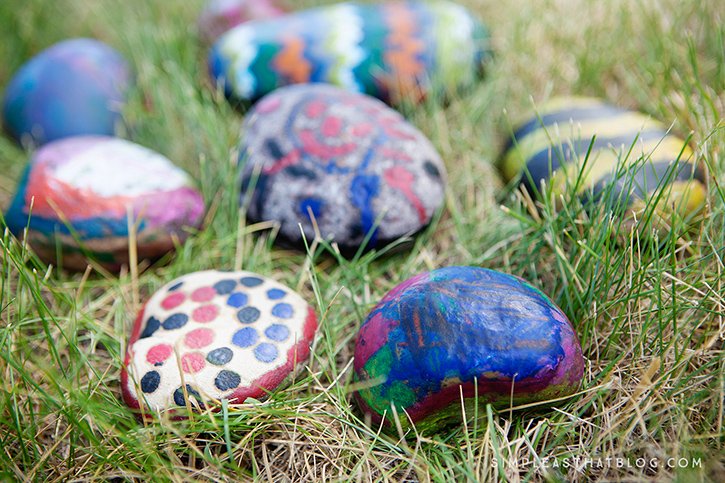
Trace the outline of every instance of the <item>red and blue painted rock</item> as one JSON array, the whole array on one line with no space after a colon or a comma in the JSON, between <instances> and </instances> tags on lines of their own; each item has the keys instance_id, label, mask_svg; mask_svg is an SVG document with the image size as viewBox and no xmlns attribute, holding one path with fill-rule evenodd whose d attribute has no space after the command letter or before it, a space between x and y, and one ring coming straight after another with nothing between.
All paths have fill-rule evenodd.
<instances>
[{"instance_id":1,"label":"red and blue painted rock","mask_svg":"<svg viewBox=\"0 0 725 483\"><path fill-rule=\"evenodd\" d=\"M569 184L583 199L607 203L615 210L623 214L641 213L652 199L658 199L657 211L668 211L674 205L680 214L688 215L699 211L707 202L707 170L686 142L670 133L667 126L641 113L610 105L596 98L554 98L518 126L499 163L502 174L507 182L519 178L521 186L531 193L539 193L544 182L549 193L555 193L555 200L567 193Z\"/></svg>"},{"instance_id":2,"label":"red and blue painted rock","mask_svg":"<svg viewBox=\"0 0 725 483\"><path fill-rule=\"evenodd\" d=\"M41 52L24 64L10 80L5 90L2 111L4 127L12 137L26 145L40 145L57 139L81 135L114 135L117 127L122 121L121 113L132 78L131 68L125 58L111 47L97 40L85 38L77 38L61 42Z\"/></svg>"},{"instance_id":3,"label":"red and blue painted rock","mask_svg":"<svg viewBox=\"0 0 725 483\"><path fill-rule=\"evenodd\" d=\"M244 101L255 100L279 87L297 83L320 82L336 84L348 90L366 93L392 103L403 97L416 101L432 92L447 91L472 84L482 73L484 64L490 55L488 30L467 9L456 4L442 1L432 2L401 1L373 4L351 2L311 9L272 19L252 22L238 26L224 34L213 46L208 59L210 73L215 83L222 84L228 97Z\"/></svg>"},{"instance_id":4,"label":"red and blue painted rock","mask_svg":"<svg viewBox=\"0 0 725 483\"><path fill-rule=\"evenodd\" d=\"M379 423L385 417L385 425L392 423L391 408L393 403L404 427L409 424L404 410L420 430L432 431L451 421L461 419L461 391L471 416L476 397L479 404L503 408L568 396L577 390L583 375L584 361L578 338L566 316L547 296L522 279L495 271L474 267L448 267L427 272L407 280L388 293L370 314L360 329L356 343L354 364L355 382L367 387L355 393L361 409Z\"/></svg>"},{"instance_id":5,"label":"red and blue painted rock","mask_svg":"<svg viewBox=\"0 0 725 483\"><path fill-rule=\"evenodd\" d=\"M197 21L199 36L205 43L211 43L225 32L236 26L249 21L272 18L284 15L285 11L270 0L211 0L205 6Z\"/></svg>"},{"instance_id":6,"label":"red and blue painted rock","mask_svg":"<svg viewBox=\"0 0 725 483\"><path fill-rule=\"evenodd\" d=\"M281 88L261 99L248 114L242 133L242 204L253 186L247 216L251 221L279 221L281 238L303 248L300 224L308 240L314 239L314 219L322 236L336 241L343 251L356 251L369 236L366 247L380 247L403 236L417 232L427 226L444 199L445 166L432 144L424 135L397 112L375 98L324 84L303 84Z\"/></svg>"},{"instance_id":7,"label":"red and blue painted rock","mask_svg":"<svg viewBox=\"0 0 725 483\"><path fill-rule=\"evenodd\" d=\"M315 313L300 295L280 283L250 272L209 270L191 273L171 281L151 296L137 317L129 341L121 378L123 398L131 408L153 413L169 409L175 412L189 404L193 408L208 406L218 410L220 400L226 399L233 404L243 403L248 398L262 400L303 371L318 324Z\"/></svg>"},{"instance_id":8,"label":"red and blue painted rock","mask_svg":"<svg viewBox=\"0 0 725 483\"><path fill-rule=\"evenodd\" d=\"M55 263L61 254L64 268L83 270L87 265L86 256L91 256L108 269L115 270L128 261L129 239L127 216L130 212L138 226L136 233L137 251L139 258L155 259L172 250L176 241L185 241L189 229L200 226L204 212L204 200L187 174L162 155L128 141L104 136L81 136L59 140L45 145L34 154L22 178L13 201L5 217L7 226L19 238L27 226L26 240L41 258L49 263Z\"/></svg>"}]
</instances>

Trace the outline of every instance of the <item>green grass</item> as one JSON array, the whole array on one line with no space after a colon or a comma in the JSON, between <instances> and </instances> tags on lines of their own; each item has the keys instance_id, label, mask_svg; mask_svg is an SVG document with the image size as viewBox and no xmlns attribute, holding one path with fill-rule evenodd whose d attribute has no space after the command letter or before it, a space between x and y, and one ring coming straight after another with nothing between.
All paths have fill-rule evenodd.
<instances>
[{"instance_id":1,"label":"green grass","mask_svg":"<svg viewBox=\"0 0 725 483\"><path fill-rule=\"evenodd\" d=\"M132 60L139 85L125 114L132 127L128 138L163 154L194 175L211 210L203 230L193 234L177 252L161 262L112 275L93 268L82 274L43 267L11 234L3 233L0 258L0 480L9 481L607 481L723 481L725 477L725 362L723 355L725 296L725 192L721 158L725 144L725 12L721 0L545 1L464 1L490 25L497 54L484 82L444 105L428 104L405 110L407 117L431 138L446 162L450 179L445 213L407 251L368 254L346 261L320 241L311 255L274 248L272 232L241 223L234 190L234 151L243 117L210 89L192 22L204 1L112 0L5 0L0 3L0 89L23 62L43 48L70 36L93 36L111 44ZM479 265L523 276L552 297L570 318L581 339L587 364L581 393L549 410L534 408L497 412L484 407L437 435L391 436L369 426L351 401L351 360L358 328L372 306L397 284L422 271L450 265ZM322 321L309 368L293 385L274 394L268 401L195 416L184 422L139 422L120 400L120 373L127 335L141 303L160 286L183 273L208 268L241 268L272 277L300 291L316 308ZM503 186L494 165L513 123L551 95L593 95L648 113L691 142L711 170L710 198L705 221L691 228L681 220L668 220L668 229L655 232L645 216L635 230L574 200L561 210L552 202L534 203ZM0 137L0 207L6 209L28 156L6 137ZM688 468L667 467L668 458L688 460ZM289 8L323 3L286 1Z\"/></svg>"}]
</instances>

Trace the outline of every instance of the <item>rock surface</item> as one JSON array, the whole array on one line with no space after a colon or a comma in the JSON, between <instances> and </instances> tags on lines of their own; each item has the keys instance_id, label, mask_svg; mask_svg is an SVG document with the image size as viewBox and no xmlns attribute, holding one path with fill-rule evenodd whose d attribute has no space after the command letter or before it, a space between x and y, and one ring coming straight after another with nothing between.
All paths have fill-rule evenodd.
<instances>
[{"instance_id":1,"label":"rock surface","mask_svg":"<svg viewBox=\"0 0 725 483\"><path fill-rule=\"evenodd\" d=\"M284 15L285 11L270 0L210 0L205 6L197 21L199 36L205 43L210 44L226 31L240 24L250 21L271 18Z\"/></svg>"},{"instance_id":2,"label":"rock surface","mask_svg":"<svg viewBox=\"0 0 725 483\"><path fill-rule=\"evenodd\" d=\"M121 113L132 78L130 66L120 53L100 41L86 38L77 38L60 42L41 52L24 64L10 80L5 90L2 111L4 127L12 137L26 145L39 145L62 138L81 135L114 135L117 127L122 121Z\"/></svg>"},{"instance_id":3,"label":"rock surface","mask_svg":"<svg viewBox=\"0 0 725 483\"><path fill-rule=\"evenodd\" d=\"M209 55L209 69L214 83L223 84L227 96L242 101L253 101L281 86L309 82L323 82L336 84L348 90L367 93L389 102L396 102L402 97L416 101L430 93L446 92L472 84L480 74L490 53L488 31L466 8L452 3L441 1L427 3L410 1L365 4L352 2L311 9L268 20L249 23L235 27L217 40Z\"/></svg>"},{"instance_id":4,"label":"rock surface","mask_svg":"<svg viewBox=\"0 0 725 483\"><path fill-rule=\"evenodd\" d=\"M187 274L170 282L153 294L138 315L129 340L121 380L124 401L132 408L139 409L143 403L142 413L154 413L168 409L176 412L188 404L193 407L211 406L218 410L220 399L228 399L231 404L243 403L247 398L262 400L304 369L317 324L315 313L300 295L280 283L250 272L209 270Z\"/></svg>"},{"instance_id":5,"label":"rock surface","mask_svg":"<svg viewBox=\"0 0 725 483\"><path fill-rule=\"evenodd\" d=\"M185 241L189 228L196 228L202 223L205 202L187 174L162 155L128 141L104 136L81 136L59 140L45 145L33 155L5 217L7 225L16 236L21 237L27 226L26 239L39 256L48 263L56 263L59 248L62 253L62 263L65 268L84 270L87 264L86 255L90 255L108 269L115 270L128 261L129 239L127 216L129 212L139 224L135 234L139 258L156 259L174 248L174 240Z\"/></svg>"},{"instance_id":6,"label":"rock surface","mask_svg":"<svg viewBox=\"0 0 725 483\"><path fill-rule=\"evenodd\" d=\"M697 160L691 148L682 140L668 132L668 127L640 113L614 106L593 98L558 98L547 103L514 131L514 137L500 159L501 172L507 182L521 176L521 185L531 193L538 193L544 180L549 191L558 195L567 193L567 182L573 186L584 168L582 180L578 192L586 199L607 201L616 211L642 212L649 199L662 194L658 209L668 209L674 202L681 214L691 214L704 206L707 196L707 174L703 163Z\"/></svg>"},{"instance_id":7,"label":"rock surface","mask_svg":"<svg viewBox=\"0 0 725 483\"><path fill-rule=\"evenodd\" d=\"M430 141L398 113L375 98L323 84L302 84L279 89L260 100L248 114L242 133L242 204L251 192L247 217L253 221L273 220L281 224L280 235L287 241L303 249L300 223L309 242L314 238L313 219L324 238L332 238L343 251L356 251L369 235L368 247L380 247L405 235L415 233L428 225L444 199L445 166Z\"/></svg>"},{"instance_id":8,"label":"rock surface","mask_svg":"<svg viewBox=\"0 0 725 483\"><path fill-rule=\"evenodd\" d=\"M355 393L359 406L378 424L387 410L385 425L392 424L391 404L395 404L402 426L408 426L407 412L419 431L434 431L449 422L461 419L461 390L466 401L467 415L472 415L476 396L480 405L490 404L502 408L567 396L576 391L583 376L584 362L578 338L565 315L548 297L522 279L495 271L474 267L447 267L424 273L407 280L389 292L373 310L362 325L356 343L354 369L356 382L371 386Z\"/></svg>"}]
</instances>

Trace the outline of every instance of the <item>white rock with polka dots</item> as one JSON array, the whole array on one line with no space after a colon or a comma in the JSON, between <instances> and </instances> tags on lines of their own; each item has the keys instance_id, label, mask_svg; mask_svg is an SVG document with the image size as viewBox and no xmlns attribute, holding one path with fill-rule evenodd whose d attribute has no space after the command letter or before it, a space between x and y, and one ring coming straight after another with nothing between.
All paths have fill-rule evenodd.
<instances>
[{"instance_id":1,"label":"white rock with polka dots","mask_svg":"<svg viewBox=\"0 0 725 483\"><path fill-rule=\"evenodd\" d=\"M223 398L232 403L242 403L248 398L262 400L301 371L309 355L317 324L315 313L302 297L291 289L271 279L245 271L230 272L210 270L187 274L170 282L160 289L146 302L133 327L122 373L122 388L125 401L131 407L145 412L188 407L201 408L206 407L217 408Z\"/></svg>"}]
</instances>

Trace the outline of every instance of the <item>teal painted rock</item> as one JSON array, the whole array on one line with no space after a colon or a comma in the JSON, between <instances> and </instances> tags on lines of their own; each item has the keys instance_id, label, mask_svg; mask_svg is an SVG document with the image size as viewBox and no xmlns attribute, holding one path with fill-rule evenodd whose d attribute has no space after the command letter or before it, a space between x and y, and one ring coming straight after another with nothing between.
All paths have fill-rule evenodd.
<instances>
[{"instance_id":1,"label":"teal painted rock","mask_svg":"<svg viewBox=\"0 0 725 483\"><path fill-rule=\"evenodd\" d=\"M393 404L404 428L408 426L407 414L420 431L434 431L451 422L461 420L461 390L466 401L467 415L472 415L476 399L480 405L490 404L500 409L569 396L577 390L583 377L584 361L579 340L566 316L547 296L522 279L496 271L474 267L447 267L420 274L399 285L385 296L363 323L356 342L354 365L355 382L364 387L354 394L361 408L376 423L392 424L391 408Z\"/></svg>"},{"instance_id":2,"label":"teal painted rock","mask_svg":"<svg viewBox=\"0 0 725 483\"><path fill-rule=\"evenodd\" d=\"M519 178L521 186L534 195L540 193L542 184L558 199L581 177L576 192L585 199L608 202L619 214L642 213L649 200L658 197L657 212L661 213L671 209L673 204L681 215L696 213L705 205L707 196L707 176L705 168L685 141L669 133L668 126L651 119L647 115L608 104L594 98L554 98L517 127L512 139L500 160L499 167L506 182Z\"/></svg>"},{"instance_id":3,"label":"teal painted rock","mask_svg":"<svg viewBox=\"0 0 725 483\"><path fill-rule=\"evenodd\" d=\"M235 27L221 37L212 48L208 58L209 70L214 82L223 86L228 97L244 101L253 101L283 85L312 82L332 83L352 91L363 92L392 103L402 97L418 100L432 92L451 90L473 83L482 71L485 60L490 55L488 30L466 9L456 4L442 1L426 3L409 1L368 4L351 2L311 9L271 19L249 22Z\"/></svg>"}]
</instances>

